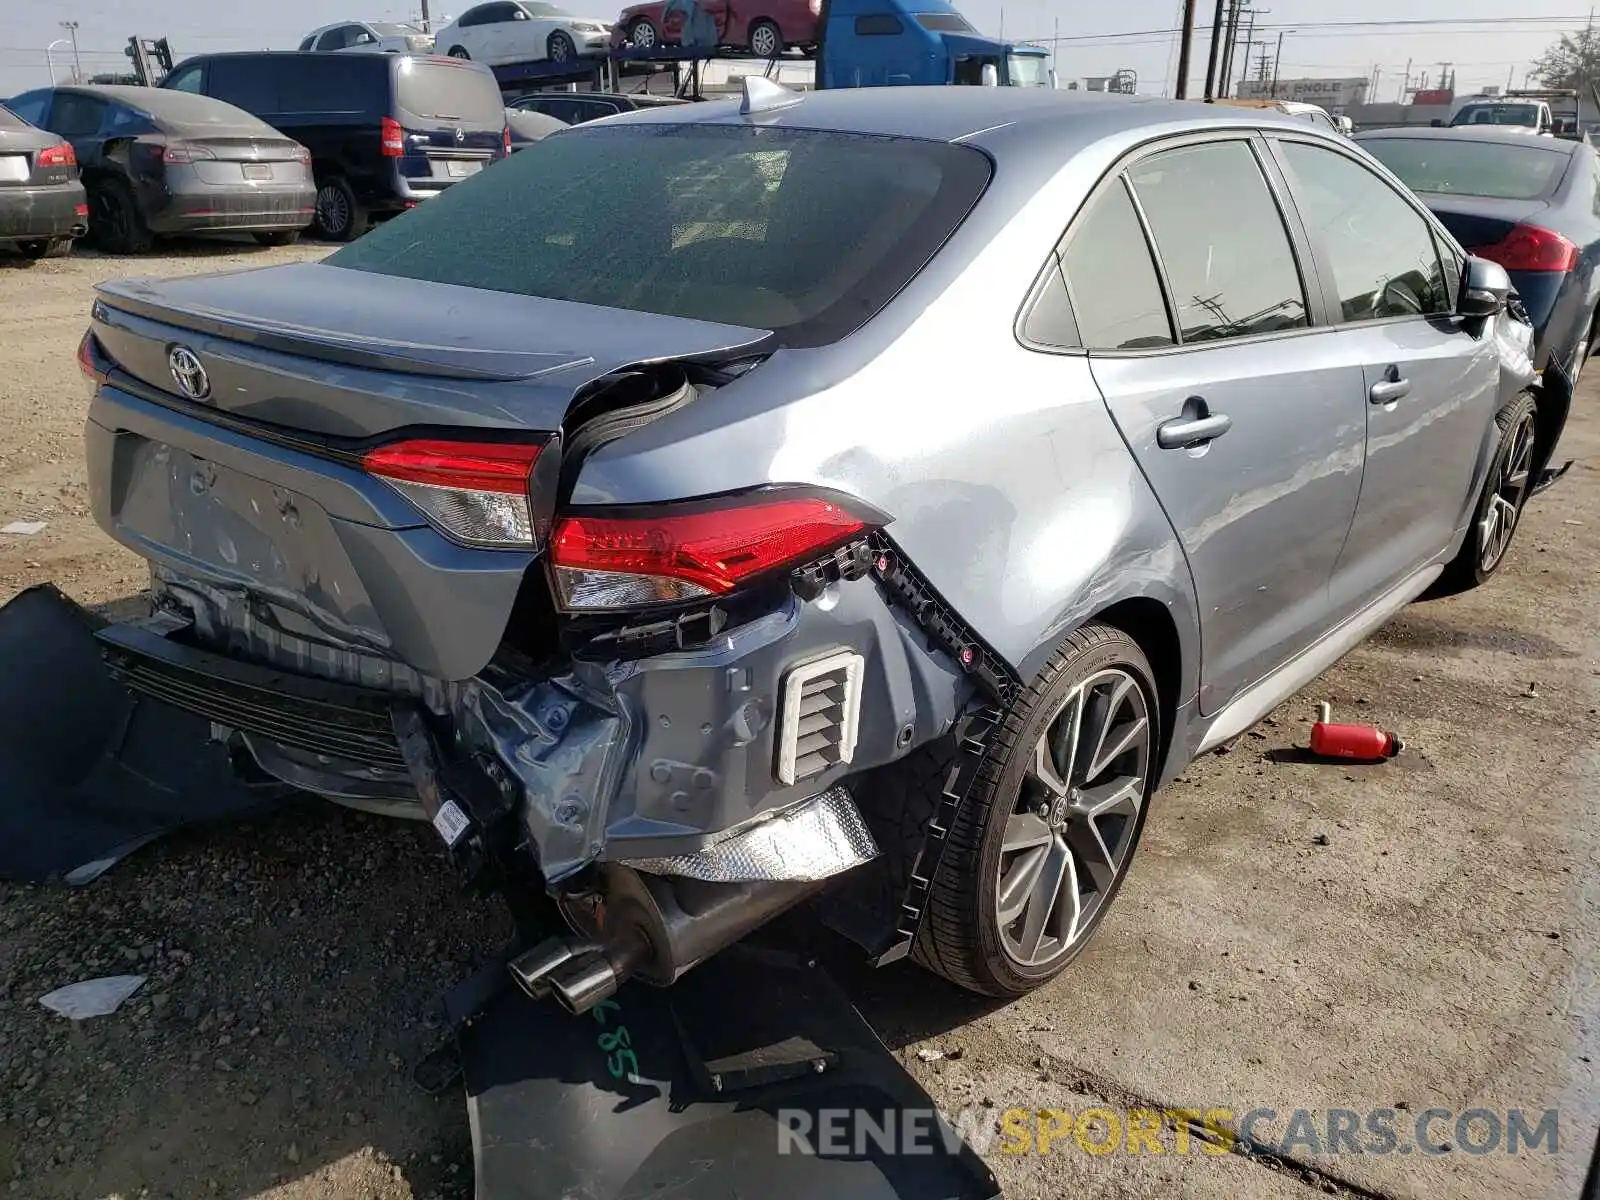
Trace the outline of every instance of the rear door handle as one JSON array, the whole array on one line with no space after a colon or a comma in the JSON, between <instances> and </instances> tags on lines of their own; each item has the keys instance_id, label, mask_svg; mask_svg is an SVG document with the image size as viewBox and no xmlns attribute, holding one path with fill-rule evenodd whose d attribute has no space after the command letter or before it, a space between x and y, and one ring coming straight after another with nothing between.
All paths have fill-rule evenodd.
<instances>
[{"instance_id":1,"label":"rear door handle","mask_svg":"<svg viewBox=\"0 0 1600 1200\"><path fill-rule=\"evenodd\" d=\"M1379 405L1388 404L1398 400L1409 394L1411 387L1409 380L1404 378L1388 378L1372 385L1369 392L1370 403Z\"/></svg>"},{"instance_id":2,"label":"rear door handle","mask_svg":"<svg viewBox=\"0 0 1600 1200\"><path fill-rule=\"evenodd\" d=\"M1211 413L1204 400L1192 396L1184 404L1182 416L1168 421L1159 426L1156 431L1157 445L1163 449L1180 449L1193 447L1208 442L1225 434L1232 426L1231 416Z\"/></svg>"}]
</instances>

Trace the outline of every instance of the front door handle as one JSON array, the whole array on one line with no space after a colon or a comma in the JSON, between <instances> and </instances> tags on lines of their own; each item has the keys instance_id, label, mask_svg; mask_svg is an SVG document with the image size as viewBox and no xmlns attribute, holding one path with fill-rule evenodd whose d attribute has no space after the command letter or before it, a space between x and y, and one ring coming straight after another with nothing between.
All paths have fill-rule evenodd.
<instances>
[{"instance_id":1,"label":"front door handle","mask_svg":"<svg viewBox=\"0 0 1600 1200\"><path fill-rule=\"evenodd\" d=\"M1204 400L1198 397L1191 397L1185 402L1181 416L1161 424L1156 431L1157 446L1163 449L1180 449L1196 447L1224 435L1231 427L1231 417L1224 414L1212 413Z\"/></svg>"},{"instance_id":2,"label":"front door handle","mask_svg":"<svg viewBox=\"0 0 1600 1200\"><path fill-rule=\"evenodd\" d=\"M1370 403L1382 405L1394 402L1408 395L1411 389L1411 385L1408 379L1400 377L1398 369L1391 367L1383 380L1372 385L1369 392Z\"/></svg>"}]
</instances>

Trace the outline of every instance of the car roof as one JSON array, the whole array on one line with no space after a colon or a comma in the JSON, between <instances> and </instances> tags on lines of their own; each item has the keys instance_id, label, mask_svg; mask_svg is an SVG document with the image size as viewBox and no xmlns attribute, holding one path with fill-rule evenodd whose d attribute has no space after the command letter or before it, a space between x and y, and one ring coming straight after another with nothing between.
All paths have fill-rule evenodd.
<instances>
[{"instance_id":1,"label":"car roof","mask_svg":"<svg viewBox=\"0 0 1600 1200\"><path fill-rule=\"evenodd\" d=\"M136 85L97 85L73 84L54 87L54 92L94 96L144 112L154 119L179 131L202 126L213 133L232 128L262 136L258 131L272 132L271 128L258 118L220 99L185 91Z\"/></svg>"},{"instance_id":2,"label":"car roof","mask_svg":"<svg viewBox=\"0 0 1600 1200\"><path fill-rule=\"evenodd\" d=\"M1429 127L1405 127L1361 130L1355 135L1358 142L1391 138L1426 140L1467 140L1488 143L1521 146L1542 149L1552 152L1573 152L1574 148L1583 145L1581 141L1560 139L1524 132L1514 128L1498 128L1490 126Z\"/></svg>"},{"instance_id":3,"label":"car roof","mask_svg":"<svg viewBox=\"0 0 1600 1200\"><path fill-rule=\"evenodd\" d=\"M951 141L975 140L1003 130L1012 135L1034 136L1058 150L1088 145L1115 134L1156 126L1173 129L1286 127L1300 132L1311 128L1304 122L1274 110L1208 105L1202 102L1039 88L939 86L900 86L804 92L799 102L747 117L740 115L738 97L686 105L649 106L619 118L630 123L757 123L769 126Z\"/></svg>"}]
</instances>

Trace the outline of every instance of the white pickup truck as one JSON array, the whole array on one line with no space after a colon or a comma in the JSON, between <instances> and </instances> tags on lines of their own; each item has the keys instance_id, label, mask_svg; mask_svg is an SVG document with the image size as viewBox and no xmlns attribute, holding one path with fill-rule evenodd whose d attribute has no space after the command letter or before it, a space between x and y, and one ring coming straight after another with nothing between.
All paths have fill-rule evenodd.
<instances>
[{"instance_id":1,"label":"white pickup truck","mask_svg":"<svg viewBox=\"0 0 1600 1200\"><path fill-rule=\"evenodd\" d=\"M1530 98L1490 97L1471 97L1461 102L1447 123L1450 128L1492 126L1498 129L1548 136L1554 136L1555 122L1550 106L1545 100Z\"/></svg>"}]
</instances>

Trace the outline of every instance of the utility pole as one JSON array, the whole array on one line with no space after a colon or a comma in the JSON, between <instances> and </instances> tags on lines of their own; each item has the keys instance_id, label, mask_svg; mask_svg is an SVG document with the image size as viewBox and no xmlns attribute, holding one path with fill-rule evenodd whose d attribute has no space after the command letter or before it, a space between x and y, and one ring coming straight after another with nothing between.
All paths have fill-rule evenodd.
<instances>
[{"instance_id":1,"label":"utility pole","mask_svg":"<svg viewBox=\"0 0 1600 1200\"><path fill-rule=\"evenodd\" d=\"M1406 99L1406 94L1410 87L1411 81L1411 76L1412 60L1408 58L1398 100L1402 105Z\"/></svg>"},{"instance_id":2,"label":"utility pole","mask_svg":"<svg viewBox=\"0 0 1600 1200\"><path fill-rule=\"evenodd\" d=\"M1056 70L1058 66L1058 60L1060 36L1059 31L1060 24L1059 17L1056 17L1054 23L1054 32L1052 40L1052 52L1051 67L1052 71Z\"/></svg>"},{"instance_id":3,"label":"utility pole","mask_svg":"<svg viewBox=\"0 0 1600 1200\"><path fill-rule=\"evenodd\" d=\"M428 0L420 0L421 20L423 31L430 34L432 33Z\"/></svg>"},{"instance_id":4,"label":"utility pole","mask_svg":"<svg viewBox=\"0 0 1600 1200\"><path fill-rule=\"evenodd\" d=\"M1273 61L1271 89L1271 96L1273 100L1277 98L1282 50L1285 31L1279 31L1276 50Z\"/></svg>"},{"instance_id":5,"label":"utility pole","mask_svg":"<svg viewBox=\"0 0 1600 1200\"><path fill-rule=\"evenodd\" d=\"M1195 17L1196 0L1184 0L1177 71L1177 77L1174 94L1177 99L1187 99L1187 86L1191 53L1193 29Z\"/></svg>"},{"instance_id":6,"label":"utility pole","mask_svg":"<svg viewBox=\"0 0 1600 1200\"><path fill-rule=\"evenodd\" d=\"M1204 99L1209 102L1217 98L1217 78L1224 25L1224 8L1225 0L1215 0L1209 50Z\"/></svg>"},{"instance_id":7,"label":"utility pole","mask_svg":"<svg viewBox=\"0 0 1600 1200\"><path fill-rule=\"evenodd\" d=\"M74 82L82 83L84 78L82 71L77 38L79 23L75 20L57 22L59 26L68 32L73 55L74 71Z\"/></svg>"},{"instance_id":8,"label":"utility pole","mask_svg":"<svg viewBox=\"0 0 1600 1200\"><path fill-rule=\"evenodd\" d=\"M1249 74L1249 62L1252 47L1257 44L1254 39L1254 30L1257 14L1269 14L1270 10L1251 8L1248 14L1249 18L1243 44L1244 48L1244 61L1238 78L1241 85L1245 82Z\"/></svg>"},{"instance_id":9,"label":"utility pole","mask_svg":"<svg viewBox=\"0 0 1600 1200\"><path fill-rule=\"evenodd\" d=\"M1231 0L1229 5L1227 25L1221 65L1219 71L1219 98L1228 98L1232 90L1232 67L1239 31L1241 9L1248 5L1249 0Z\"/></svg>"}]
</instances>

